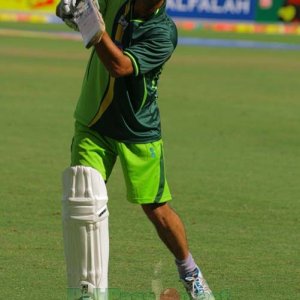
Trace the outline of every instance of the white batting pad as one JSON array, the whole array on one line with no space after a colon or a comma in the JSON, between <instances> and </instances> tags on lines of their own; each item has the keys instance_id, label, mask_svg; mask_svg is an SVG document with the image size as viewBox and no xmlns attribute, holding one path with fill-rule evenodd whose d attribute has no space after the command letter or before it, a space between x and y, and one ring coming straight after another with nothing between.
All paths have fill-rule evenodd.
<instances>
[{"instance_id":1,"label":"white batting pad","mask_svg":"<svg viewBox=\"0 0 300 300\"><path fill-rule=\"evenodd\" d=\"M109 249L108 216L109 215L107 205L108 198L105 183L99 172L93 168L81 166L74 166L66 169L63 174L63 195L62 208L63 230L68 286L68 300L76 300L84 296L89 296L94 300L101 300L106 299L105 291L108 287L108 271Z\"/></svg>"}]
</instances>

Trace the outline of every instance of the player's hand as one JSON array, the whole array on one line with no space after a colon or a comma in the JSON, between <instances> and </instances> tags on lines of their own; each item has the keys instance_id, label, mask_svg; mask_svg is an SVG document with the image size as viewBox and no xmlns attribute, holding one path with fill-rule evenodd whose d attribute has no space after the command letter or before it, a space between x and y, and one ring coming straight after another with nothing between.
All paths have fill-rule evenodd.
<instances>
[{"instance_id":1,"label":"player's hand","mask_svg":"<svg viewBox=\"0 0 300 300\"><path fill-rule=\"evenodd\" d=\"M76 24L82 36L84 44L86 48L90 48L91 46L95 45L101 41L102 36L105 31L105 24L102 15L100 11L99 5L97 0L82 0L78 2L78 4L73 12L74 18L72 19ZM70 1L66 0L64 1Z\"/></svg>"},{"instance_id":2,"label":"player's hand","mask_svg":"<svg viewBox=\"0 0 300 300\"><path fill-rule=\"evenodd\" d=\"M72 13L73 10L74 12L75 6L72 5L77 3L74 3L77 1L73 0L61 0L57 6L56 9L56 14L59 18L63 20L67 26L76 31L79 31L77 24L75 23L73 19L74 17ZM72 3L70 2L73 1Z\"/></svg>"}]
</instances>

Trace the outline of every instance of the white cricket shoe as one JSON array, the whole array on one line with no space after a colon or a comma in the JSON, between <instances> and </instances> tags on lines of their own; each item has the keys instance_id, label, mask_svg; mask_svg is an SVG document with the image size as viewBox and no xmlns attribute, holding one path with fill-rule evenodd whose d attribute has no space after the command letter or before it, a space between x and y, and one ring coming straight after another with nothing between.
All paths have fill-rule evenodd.
<instances>
[{"instance_id":1,"label":"white cricket shoe","mask_svg":"<svg viewBox=\"0 0 300 300\"><path fill-rule=\"evenodd\" d=\"M191 272L187 274L186 274L185 278L181 279L186 290L191 300L215 300L214 296L202 274L199 268L197 267Z\"/></svg>"}]
</instances>

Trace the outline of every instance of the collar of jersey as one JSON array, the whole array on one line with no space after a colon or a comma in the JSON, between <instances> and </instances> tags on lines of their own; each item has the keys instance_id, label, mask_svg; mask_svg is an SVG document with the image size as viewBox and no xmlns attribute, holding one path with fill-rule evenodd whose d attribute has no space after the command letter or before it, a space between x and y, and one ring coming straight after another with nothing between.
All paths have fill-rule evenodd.
<instances>
[{"instance_id":1,"label":"collar of jersey","mask_svg":"<svg viewBox=\"0 0 300 300\"><path fill-rule=\"evenodd\" d=\"M158 17L159 16L165 11L166 6L166 2L165 0L161 7L156 10L150 17L145 20L141 19L132 19L133 13L134 4L135 0L130 0L131 2L131 22L140 23L145 23L143 22L149 21L153 19Z\"/></svg>"}]
</instances>

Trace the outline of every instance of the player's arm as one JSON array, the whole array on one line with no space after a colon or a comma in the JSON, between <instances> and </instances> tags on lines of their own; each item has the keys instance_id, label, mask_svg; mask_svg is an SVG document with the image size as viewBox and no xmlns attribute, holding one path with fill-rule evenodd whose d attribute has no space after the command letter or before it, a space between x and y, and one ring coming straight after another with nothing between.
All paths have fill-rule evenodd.
<instances>
[{"instance_id":1,"label":"player's arm","mask_svg":"<svg viewBox=\"0 0 300 300\"><path fill-rule=\"evenodd\" d=\"M111 39L107 33L108 32L104 32L100 41L94 45L98 56L106 68L113 77L121 77L129 75L133 73L134 71L133 67L132 62L129 57L122 52L115 44Z\"/></svg>"},{"instance_id":2,"label":"player's arm","mask_svg":"<svg viewBox=\"0 0 300 300\"><path fill-rule=\"evenodd\" d=\"M120 77L129 75L133 73L133 68L132 63L129 57L123 54L123 53L113 42L105 30L105 25L99 5L98 0L61 0L57 7L56 14L70 27L81 32L84 43L87 49L94 45L98 56L110 74L114 77Z\"/></svg>"}]
</instances>

